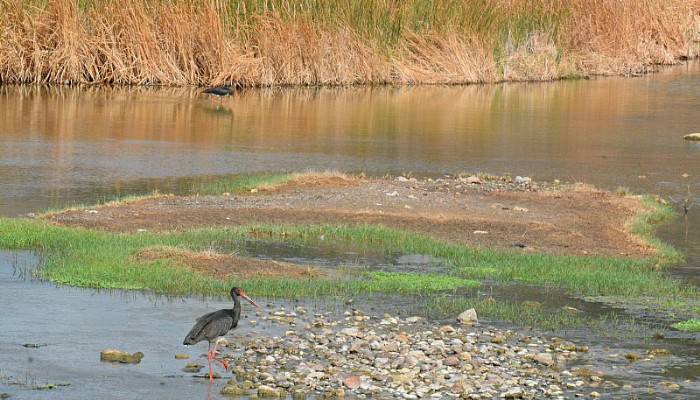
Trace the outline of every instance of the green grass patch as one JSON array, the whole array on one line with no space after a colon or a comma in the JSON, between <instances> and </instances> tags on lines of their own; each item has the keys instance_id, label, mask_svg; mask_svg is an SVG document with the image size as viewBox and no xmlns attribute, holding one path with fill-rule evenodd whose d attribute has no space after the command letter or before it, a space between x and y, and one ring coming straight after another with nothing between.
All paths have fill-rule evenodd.
<instances>
[{"instance_id":1,"label":"green grass patch","mask_svg":"<svg viewBox=\"0 0 700 400\"><path fill-rule=\"evenodd\" d=\"M192 188L192 193L204 195L216 195L226 193L232 194L249 192L253 189L268 186L275 186L283 184L293 179L293 174L256 174L252 175L238 175L222 177L209 181L202 182Z\"/></svg>"},{"instance_id":2,"label":"green grass patch","mask_svg":"<svg viewBox=\"0 0 700 400\"><path fill-rule=\"evenodd\" d=\"M219 281L193 272L170 260L147 262L137 260L131 256L144 247L155 246L173 246L198 251L225 246L238 240L263 237L302 244L317 244L321 239L326 243L349 246L360 251L381 251L390 254L425 254L445 260L452 269L450 275L400 274L362 272L356 276L332 279L317 278L305 279L253 279L236 283L246 285L256 295L292 297L297 296L342 294L355 291L401 293L431 292L475 285L475 280L490 279L559 286L579 295L624 296L697 297L697 290L684 286L651 267L657 263L655 259L638 260L621 258L557 256L469 248L428 238L424 236L376 226L309 226L287 227L259 225L224 229L204 229L174 233L156 233L118 234L80 229L56 227L40 220L0 219L0 247L12 249L37 249L44 254L46 262L41 272L43 276L55 282L83 287L144 289L173 294L198 293L206 295L224 294L232 282Z\"/></svg>"},{"instance_id":3,"label":"green grass patch","mask_svg":"<svg viewBox=\"0 0 700 400\"><path fill-rule=\"evenodd\" d=\"M700 332L700 319L692 319L676 323L672 325L672 327L681 331L688 332Z\"/></svg>"},{"instance_id":4,"label":"green grass patch","mask_svg":"<svg viewBox=\"0 0 700 400\"><path fill-rule=\"evenodd\" d=\"M478 281L459 276L402 273L368 272L332 278L293 279L289 278L260 278L241 280L218 280L193 272L171 260L139 261L132 255L144 248L154 246L180 247L198 251L207 249L217 242L221 243L245 237L251 229L245 228L195 231L169 234L140 233L136 234L116 234L89 230L56 227L42 221L21 219L0 219L0 247L14 249L37 249L45 255L45 264L40 272L42 276L55 282L74 286L100 288L147 289L158 293L183 294L222 295L233 285L243 285L253 294L269 297L302 297L376 292L406 294L411 293L423 293L478 286Z\"/></svg>"},{"instance_id":5,"label":"green grass patch","mask_svg":"<svg viewBox=\"0 0 700 400\"><path fill-rule=\"evenodd\" d=\"M366 274L370 279L371 284L364 291L377 291L372 288L378 287L383 289L378 291L401 292L420 293L459 289L460 288L479 286L479 282L475 280L471 280L449 275L402 273L376 272L371 272Z\"/></svg>"},{"instance_id":6,"label":"green grass patch","mask_svg":"<svg viewBox=\"0 0 700 400\"><path fill-rule=\"evenodd\" d=\"M644 196L639 196L639 200L651 211L646 213L642 213L632 218L627 225L628 230L656 248L658 253L656 266L669 266L683 261L683 255L674 248L654 236L655 230L659 225L672 219L676 216L675 212L669 205L660 203L655 197L646 195Z\"/></svg>"},{"instance_id":7,"label":"green grass patch","mask_svg":"<svg viewBox=\"0 0 700 400\"><path fill-rule=\"evenodd\" d=\"M389 253L424 254L445 260L453 267L456 274L468 279L490 279L552 285L564 288L575 294L588 295L642 296L653 295L663 296L696 295L695 290L682 287L679 281L668 277L653 268L659 261L655 258L637 259L606 257L554 256L545 254L483 249L473 249L428 238L422 235L369 225L361 226L326 226L283 227L259 226L252 228L253 235L260 237L276 238L308 244L318 243L320 238L347 246L354 246L360 250L383 251Z\"/></svg>"}]
</instances>

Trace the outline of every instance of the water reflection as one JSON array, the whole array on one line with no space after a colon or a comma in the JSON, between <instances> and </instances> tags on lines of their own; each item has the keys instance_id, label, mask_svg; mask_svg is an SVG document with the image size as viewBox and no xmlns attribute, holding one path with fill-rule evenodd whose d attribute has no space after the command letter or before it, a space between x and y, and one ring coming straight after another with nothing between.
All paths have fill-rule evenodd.
<instances>
[{"instance_id":1,"label":"water reflection","mask_svg":"<svg viewBox=\"0 0 700 400\"><path fill-rule=\"evenodd\" d=\"M6 199L29 198L39 195L44 199L28 203L34 207L53 198L86 200L124 189L136 180L185 177L196 175L331 167L380 173L407 170L424 173L464 170L487 170L594 182L605 185L636 183L637 176L677 181L682 173L699 169L697 149L677 136L697 129L694 113L700 103L699 63L639 79L611 79L552 83L451 87L249 90L214 103L191 88L174 89L14 86L0 87L0 174ZM24 202L0 205L2 214L29 211Z\"/></svg>"}]
</instances>

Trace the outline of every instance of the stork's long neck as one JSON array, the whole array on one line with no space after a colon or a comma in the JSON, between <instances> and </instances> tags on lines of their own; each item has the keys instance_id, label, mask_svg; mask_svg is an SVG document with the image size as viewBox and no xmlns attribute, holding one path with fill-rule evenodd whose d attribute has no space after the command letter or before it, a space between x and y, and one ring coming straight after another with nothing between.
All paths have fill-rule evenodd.
<instances>
[{"instance_id":1,"label":"stork's long neck","mask_svg":"<svg viewBox=\"0 0 700 400\"><path fill-rule=\"evenodd\" d=\"M234 326L235 326L240 318L241 310L241 304L239 296L234 294L232 297L234 302L234 305L232 310L233 314Z\"/></svg>"}]
</instances>

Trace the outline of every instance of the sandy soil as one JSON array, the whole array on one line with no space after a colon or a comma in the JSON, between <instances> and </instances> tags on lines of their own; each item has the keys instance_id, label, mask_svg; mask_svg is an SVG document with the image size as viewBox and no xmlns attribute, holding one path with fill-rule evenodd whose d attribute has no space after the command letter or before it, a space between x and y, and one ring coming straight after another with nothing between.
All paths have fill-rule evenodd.
<instances>
[{"instance_id":1,"label":"sandy soil","mask_svg":"<svg viewBox=\"0 0 700 400\"><path fill-rule=\"evenodd\" d=\"M642 208L640 201L583 186L571 186L556 188L499 182L468 183L463 177L433 180L377 179L356 181L328 180L314 184L307 181L242 195L220 196L166 196L89 209L70 210L44 216L55 224L118 232L155 231L176 231L208 226L229 226L255 223L278 224L374 224L421 233L438 239L480 247L543 252L560 255L609 255L639 257L651 254L654 250L626 231L624 224Z\"/></svg>"},{"instance_id":2,"label":"sandy soil","mask_svg":"<svg viewBox=\"0 0 700 400\"><path fill-rule=\"evenodd\" d=\"M319 277L326 274L314 268L305 266L271 260L264 260L241 257L229 254L222 254L214 252L194 252L183 249L157 246L143 249L133 256L140 261L152 261L169 260L198 272L218 278L284 277L301 278Z\"/></svg>"}]
</instances>

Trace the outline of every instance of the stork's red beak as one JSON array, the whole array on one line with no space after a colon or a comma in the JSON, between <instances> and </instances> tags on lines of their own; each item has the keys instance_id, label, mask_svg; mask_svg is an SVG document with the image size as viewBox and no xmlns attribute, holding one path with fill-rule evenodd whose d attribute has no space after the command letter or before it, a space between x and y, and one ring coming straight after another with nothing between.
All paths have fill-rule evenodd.
<instances>
[{"instance_id":1,"label":"stork's red beak","mask_svg":"<svg viewBox=\"0 0 700 400\"><path fill-rule=\"evenodd\" d=\"M250 298L249 298L245 292L241 291L240 290L239 296L241 297L253 305L254 307L259 308L259 305Z\"/></svg>"}]
</instances>

